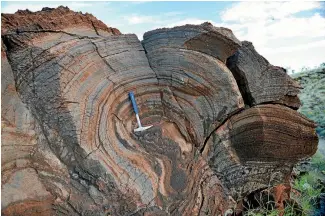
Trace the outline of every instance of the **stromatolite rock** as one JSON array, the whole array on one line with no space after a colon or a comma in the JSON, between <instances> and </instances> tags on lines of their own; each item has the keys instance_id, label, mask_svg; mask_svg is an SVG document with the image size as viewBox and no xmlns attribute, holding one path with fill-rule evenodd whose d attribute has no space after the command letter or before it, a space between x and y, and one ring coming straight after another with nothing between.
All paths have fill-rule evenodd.
<instances>
[{"instance_id":1,"label":"stromatolite rock","mask_svg":"<svg viewBox=\"0 0 325 216\"><path fill-rule=\"evenodd\" d=\"M203 151L203 157L206 158L211 168L217 173L219 173L221 178L228 188L231 188L233 194L247 194L258 188L266 188L268 185L281 179L289 179L292 169L292 164L309 155L310 156L316 152L317 148L315 144L318 140L315 132L311 133L310 128L316 127L314 123L290 108L278 105L268 104L253 107L231 117L212 134Z\"/></svg>"},{"instance_id":2,"label":"stromatolite rock","mask_svg":"<svg viewBox=\"0 0 325 216\"><path fill-rule=\"evenodd\" d=\"M166 105L168 109L165 114L169 120L176 121L182 120L178 126L187 126L187 131L194 131L189 135L193 144L200 146L215 128L230 114L240 110L244 107L243 100L235 80L232 74L222 61L225 61L241 45L229 29L217 28L208 23L197 26L189 25L167 29L160 29L145 33L143 43L151 67L156 75L160 86L168 90L163 92L163 103L165 98L173 97ZM170 109L175 111L170 112Z\"/></svg>"},{"instance_id":3,"label":"stromatolite rock","mask_svg":"<svg viewBox=\"0 0 325 216\"><path fill-rule=\"evenodd\" d=\"M317 147L317 137L314 132L315 125L292 109L281 105L258 105L245 101L251 108L245 108L242 95L246 87L241 85L235 72L228 69L226 63L243 46L229 29L215 27L208 23L156 30L146 33L142 44L134 34L120 34L118 30L106 26L92 16L74 12L60 6L58 9L44 9L40 12L20 11L12 15L2 15L2 37L4 52L2 56L2 155L2 209L4 215L27 214L54 215L221 215L234 204L231 196L240 199L248 193L267 186L274 173L279 173L271 185L286 182L293 165L300 159L312 155ZM129 91L134 91L138 104L143 125L154 125L145 132L134 134L133 129L138 126L128 96ZM281 90L262 103L280 103L284 94ZM284 76L276 76L282 82L292 82Z\"/></svg>"},{"instance_id":4,"label":"stromatolite rock","mask_svg":"<svg viewBox=\"0 0 325 216\"><path fill-rule=\"evenodd\" d=\"M300 101L297 95L299 94L300 88L299 84L295 81L287 74L285 69L283 68L271 65L265 58L256 52L251 42L243 41L241 48L239 48L235 54L228 58L227 62L227 66L232 72L237 81L246 104L251 106L264 103L279 103L290 107L294 109L298 109L300 105Z\"/></svg>"}]
</instances>

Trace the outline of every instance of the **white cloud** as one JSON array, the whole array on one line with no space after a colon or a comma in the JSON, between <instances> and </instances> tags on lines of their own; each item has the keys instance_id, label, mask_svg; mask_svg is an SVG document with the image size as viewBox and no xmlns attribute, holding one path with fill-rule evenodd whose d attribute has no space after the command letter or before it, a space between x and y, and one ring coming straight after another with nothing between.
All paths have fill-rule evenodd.
<instances>
[{"instance_id":1,"label":"white cloud","mask_svg":"<svg viewBox=\"0 0 325 216\"><path fill-rule=\"evenodd\" d=\"M88 7L92 5L91 3L73 2L64 2L50 3L44 2L36 2L32 4L28 3L29 2L14 3L8 2L8 4L2 8L2 13L14 13L18 11L19 10L25 10L27 9L33 12L42 10L43 7L46 7L55 8L61 5L66 6L67 6L72 10L78 11L82 8L84 8Z\"/></svg>"},{"instance_id":2,"label":"white cloud","mask_svg":"<svg viewBox=\"0 0 325 216\"><path fill-rule=\"evenodd\" d=\"M320 52L321 49L325 50L325 18L316 13L308 16L297 16L297 12L303 12L321 7L320 2L295 2L244 2L236 3L220 14L223 22L221 26L231 28L238 39L251 41L258 52L269 60L273 64L283 66L289 66L296 70L304 66L313 67L320 64L325 55Z\"/></svg>"},{"instance_id":3,"label":"white cloud","mask_svg":"<svg viewBox=\"0 0 325 216\"><path fill-rule=\"evenodd\" d=\"M160 24L164 23L166 24L170 23L173 19L179 15L183 14L182 12L174 11L170 11L172 12L168 12L152 16L142 15L137 14L133 14L128 16L124 16L124 21L125 19L128 23L129 24L142 24L147 23L156 24Z\"/></svg>"},{"instance_id":4,"label":"white cloud","mask_svg":"<svg viewBox=\"0 0 325 216\"><path fill-rule=\"evenodd\" d=\"M310 37L316 37L325 36L325 18L321 16L317 13L310 17L299 18L295 17L290 17L284 18L278 21L266 26L267 32L269 32L270 37L280 38L289 37L305 36Z\"/></svg>"},{"instance_id":5,"label":"white cloud","mask_svg":"<svg viewBox=\"0 0 325 216\"><path fill-rule=\"evenodd\" d=\"M305 44L299 44L292 46L287 46L271 48L263 48L263 53L267 54L271 54L288 53L298 51L303 51L303 52L307 50L308 49L323 47L325 47L325 40L319 40L321 41L312 42Z\"/></svg>"},{"instance_id":6,"label":"white cloud","mask_svg":"<svg viewBox=\"0 0 325 216\"><path fill-rule=\"evenodd\" d=\"M313 68L320 65L324 60L325 43L319 44L318 43L306 45L305 47L300 47L300 49L294 49L280 50L280 52L276 53L276 52L265 55L264 56L268 59L270 63L284 67L290 67L296 71L299 71L302 67L306 67Z\"/></svg>"},{"instance_id":7,"label":"white cloud","mask_svg":"<svg viewBox=\"0 0 325 216\"><path fill-rule=\"evenodd\" d=\"M137 15L133 15L129 16L125 16L124 19L130 24L136 24L151 23L155 23L159 20L155 19L155 17L151 16Z\"/></svg>"},{"instance_id":8,"label":"white cloud","mask_svg":"<svg viewBox=\"0 0 325 216\"><path fill-rule=\"evenodd\" d=\"M249 22L254 22L257 20L276 19L280 19L293 14L303 11L314 9L320 7L320 2L301 2L291 1L289 2L243 2L232 4L234 5L221 13L221 17L223 21L233 21L242 23Z\"/></svg>"}]
</instances>

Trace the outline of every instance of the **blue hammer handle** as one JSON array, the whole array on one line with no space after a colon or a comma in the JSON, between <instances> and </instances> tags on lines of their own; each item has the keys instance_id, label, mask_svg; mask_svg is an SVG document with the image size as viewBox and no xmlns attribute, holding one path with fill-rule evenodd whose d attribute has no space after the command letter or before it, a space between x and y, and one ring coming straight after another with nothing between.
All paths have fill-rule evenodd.
<instances>
[{"instance_id":1,"label":"blue hammer handle","mask_svg":"<svg viewBox=\"0 0 325 216\"><path fill-rule=\"evenodd\" d=\"M129 92L129 96L131 100L132 104L135 114L138 114L138 112L139 114L138 109L135 99L133 92Z\"/></svg>"}]
</instances>

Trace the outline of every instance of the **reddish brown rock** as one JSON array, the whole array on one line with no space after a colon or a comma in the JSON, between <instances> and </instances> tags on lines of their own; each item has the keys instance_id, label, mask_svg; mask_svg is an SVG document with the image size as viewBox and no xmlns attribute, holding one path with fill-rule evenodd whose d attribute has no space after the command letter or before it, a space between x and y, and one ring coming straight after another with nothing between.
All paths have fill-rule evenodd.
<instances>
[{"instance_id":1,"label":"reddish brown rock","mask_svg":"<svg viewBox=\"0 0 325 216\"><path fill-rule=\"evenodd\" d=\"M44 31L48 30L55 31L59 31L65 29L69 29L69 33L75 33L82 32L82 28L93 29L95 34L104 36L113 35L120 35L119 29L108 27L101 21L97 19L91 14L84 14L80 12L77 13L73 11L66 7L61 6L56 9L50 8L43 8L41 12L34 13L28 10L19 10L14 14L1 14L2 30L2 35L5 34L18 33L16 34L22 33L26 31Z\"/></svg>"},{"instance_id":2,"label":"reddish brown rock","mask_svg":"<svg viewBox=\"0 0 325 216\"><path fill-rule=\"evenodd\" d=\"M92 16L74 12L62 7L35 12L21 11L13 15L2 15L3 28L2 39L6 52L2 56L2 138L2 213L6 215L25 214L37 215L41 212L50 215L222 215L234 205L232 195L239 199L251 191L265 187L265 181L278 173L271 185L286 182L292 166L298 160L314 153L317 141L314 131L315 125L290 108L279 105L262 105L244 110L243 98L233 73L226 67L225 62L241 45L229 29L214 27L210 24L189 25L168 29L161 29L146 33L142 45L134 34L121 35L117 30L107 27ZM142 124L154 126L143 133L133 133L137 123L128 97L129 91L134 91L139 108Z\"/></svg>"}]
</instances>

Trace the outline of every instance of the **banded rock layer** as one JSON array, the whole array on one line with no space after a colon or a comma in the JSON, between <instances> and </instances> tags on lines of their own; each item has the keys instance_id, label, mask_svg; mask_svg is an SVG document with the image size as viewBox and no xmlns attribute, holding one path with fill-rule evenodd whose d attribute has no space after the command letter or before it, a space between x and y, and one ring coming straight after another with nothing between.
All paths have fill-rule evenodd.
<instances>
[{"instance_id":1,"label":"banded rock layer","mask_svg":"<svg viewBox=\"0 0 325 216\"><path fill-rule=\"evenodd\" d=\"M300 159L314 154L317 148L317 140L314 123L299 114L294 110L299 104L289 105L288 94L293 101L297 101L298 85L279 68L274 71L269 63L245 42L240 42L229 29L215 27L208 23L156 30L145 33L142 44L134 34L121 34L118 30L108 27L88 14L75 13L66 8L60 7L56 9L44 9L40 12L20 11L12 15L2 14L2 49L2 110L2 209L4 215L26 214L41 215L207 215L219 215L233 207L233 198L239 200L251 192L269 186L287 182L293 165ZM128 96L129 91L134 91L137 100L143 125L154 125L145 132L135 133L136 121ZM265 86L267 94L255 86ZM256 62L262 62L260 67Z\"/></svg>"}]
</instances>

